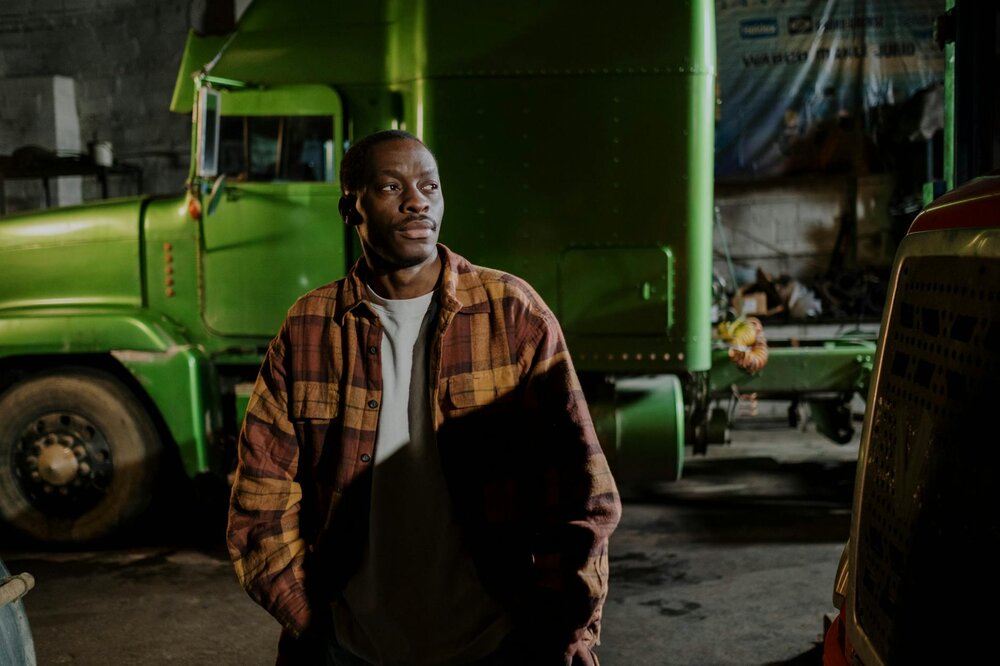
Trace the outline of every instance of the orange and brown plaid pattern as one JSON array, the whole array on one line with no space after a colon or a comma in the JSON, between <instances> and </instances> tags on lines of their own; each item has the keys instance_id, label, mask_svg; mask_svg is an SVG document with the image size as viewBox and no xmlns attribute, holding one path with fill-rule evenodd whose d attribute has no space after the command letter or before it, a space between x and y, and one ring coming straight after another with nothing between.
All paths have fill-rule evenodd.
<instances>
[{"instance_id":1,"label":"orange and brown plaid pattern","mask_svg":"<svg viewBox=\"0 0 1000 666\"><path fill-rule=\"evenodd\" d=\"M456 514L485 586L509 606L516 621L559 644L597 641L608 580L607 544L622 512L617 489L597 438L557 320L530 286L512 275L475 266L439 245L444 267L439 290L439 318L431 340L429 386L440 454ZM238 468L232 492L228 531L229 550L244 589L296 636L323 614L358 566L366 536L368 503L381 395L381 327L365 299L363 260L344 279L310 292L292 306L262 365L240 437Z\"/></svg>"}]
</instances>

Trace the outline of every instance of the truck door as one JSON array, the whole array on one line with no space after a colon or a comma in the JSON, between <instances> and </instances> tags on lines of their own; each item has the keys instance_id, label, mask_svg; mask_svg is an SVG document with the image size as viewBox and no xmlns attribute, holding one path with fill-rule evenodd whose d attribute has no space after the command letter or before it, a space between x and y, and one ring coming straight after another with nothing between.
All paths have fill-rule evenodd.
<instances>
[{"instance_id":1,"label":"truck door","mask_svg":"<svg viewBox=\"0 0 1000 666\"><path fill-rule=\"evenodd\" d=\"M342 108L338 93L327 86L285 86L277 88L223 93L219 140L218 175L212 185L213 195L203 197L202 232L202 316L207 326L218 334L229 336L270 336L276 333L291 303L306 291L341 277L345 272L345 229L337 213L339 160L342 150Z\"/></svg>"}]
</instances>

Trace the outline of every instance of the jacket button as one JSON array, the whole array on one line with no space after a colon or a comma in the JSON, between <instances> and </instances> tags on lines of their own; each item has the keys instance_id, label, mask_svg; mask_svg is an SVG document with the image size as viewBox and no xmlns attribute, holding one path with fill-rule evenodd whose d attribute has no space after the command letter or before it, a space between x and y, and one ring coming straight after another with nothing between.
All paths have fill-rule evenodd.
<instances>
[{"instance_id":1,"label":"jacket button","mask_svg":"<svg viewBox=\"0 0 1000 666\"><path fill-rule=\"evenodd\" d=\"M378 350L377 346L372 345L368 347L368 352L373 355L377 354Z\"/></svg>"},{"instance_id":2,"label":"jacket button","mask_svg":"<svg viewBox=\"0 0 1000 666\"><path fill-rule=\"evenodd\" d=\"M378 401L373 399L367 402L369 408L374 409L378 407Z\"/></svg>"},{"instance_id":3,"label":"jacket button","mask_svg":"<svg viewBox=\"0 0 1000 666\"><path fill-rule=\"evenodd\" d=\"M370 462L371 458L371 457L368 453L364 453L360 455L360 460L365 463Z\"/></svg>"}]
</instances>

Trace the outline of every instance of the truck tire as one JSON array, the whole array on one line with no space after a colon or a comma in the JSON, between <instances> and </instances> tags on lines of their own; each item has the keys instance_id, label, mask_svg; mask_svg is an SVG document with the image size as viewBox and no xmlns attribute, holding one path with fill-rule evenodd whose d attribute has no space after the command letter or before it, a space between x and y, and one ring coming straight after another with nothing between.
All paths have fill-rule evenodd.
<instances>
[{"instance_id":1,"label":"truck tire","mask_svg":"<svg viewBox=\"0 0 1000 666\"><path fill-rule=\"evenodd\" d=\"M127 387L107 373L85 368L69 368L25 378L0 395L0 517L17 529L40 541L64 543L84 543L106 538L129 523L149 505L162 447L156 428L140 402Z\"/></svg>"}]
</instances>

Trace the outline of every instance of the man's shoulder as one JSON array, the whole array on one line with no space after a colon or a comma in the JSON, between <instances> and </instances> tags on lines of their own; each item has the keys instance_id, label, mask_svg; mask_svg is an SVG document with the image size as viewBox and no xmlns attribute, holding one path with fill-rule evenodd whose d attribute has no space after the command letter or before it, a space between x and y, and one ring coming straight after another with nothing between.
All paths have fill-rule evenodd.
<instances>
[{"instance_id":1,"label":"man's shoulder","mask_svg":"<svg viewBox=\"0 0 1000 666\"><path fill-rule=\"evenodd\" d=\"M346 278L342 278L313 289L299 297L288 311L288 319L317 316L327 317L333 315L340 294L346 282Z\"/></svg>"},{"instance_id":2,"label":"man's shoulder","mask_svg":"<svg viewBox=\"0 0 1000 666\"><path fill-rule=\"evenodd\" d=\"M471 271L485 288L508 291L514 294L518 294L531 299L540 299L534 288L523 278L511 273L497 269L473 264L469 264Z\"/></svg>"},{"instance_id":3,"label":"man's shoulder","mask_svg":"<svg viewBox=\"0 0 1000 666\"><path fill-rule=\"evenodd\" d=\"M466 263L469 278L467 282L473 282L481 285L492 305L507 308L521 308L538 315L547 316L550 312L549 307L535 289L527 280L511 273L498 269ZM467 281L460 278L460 283Z\"/></svg>"}]
</instances>

